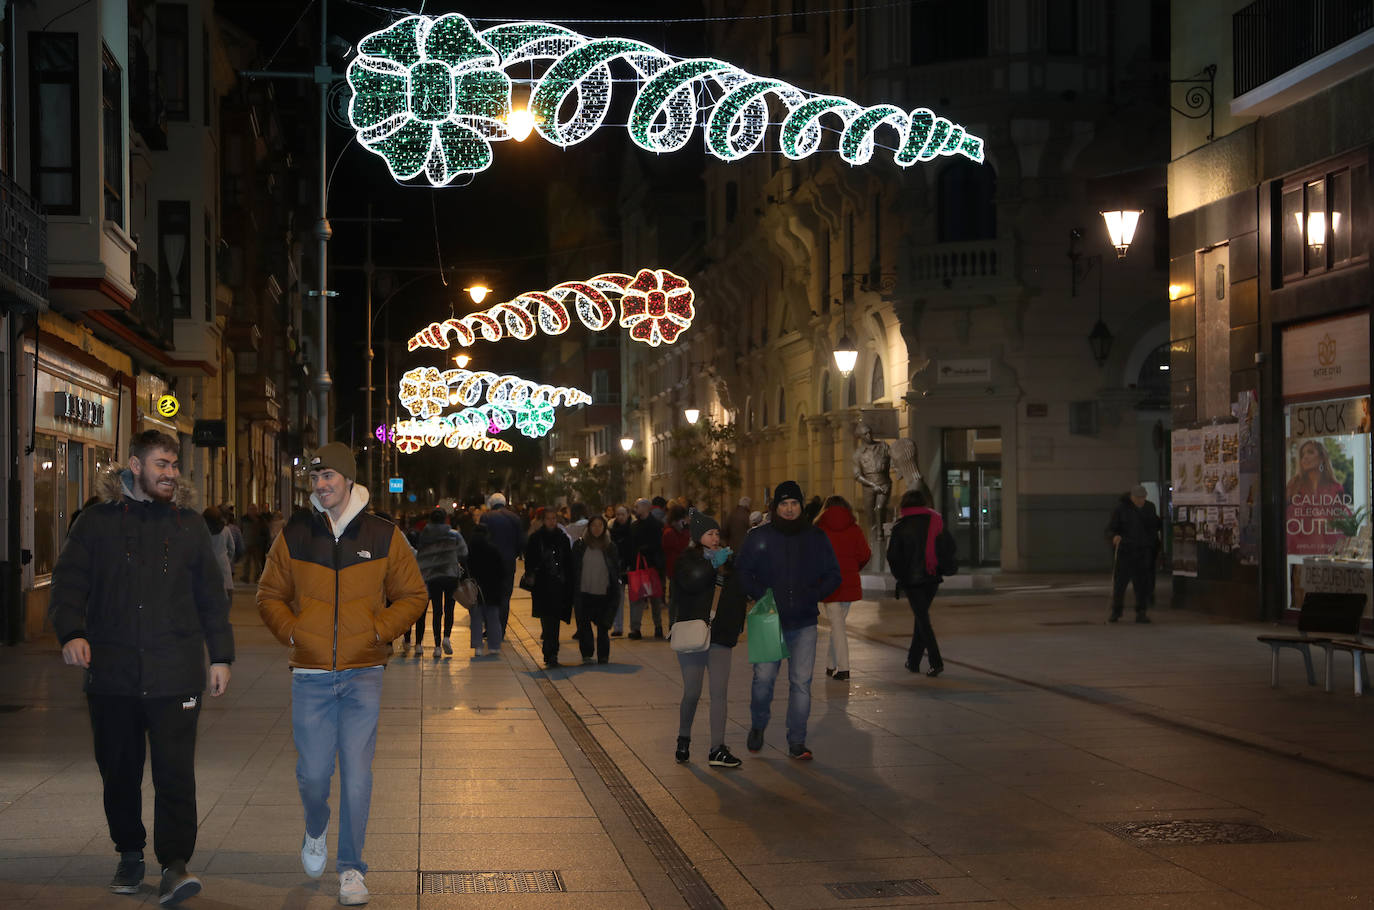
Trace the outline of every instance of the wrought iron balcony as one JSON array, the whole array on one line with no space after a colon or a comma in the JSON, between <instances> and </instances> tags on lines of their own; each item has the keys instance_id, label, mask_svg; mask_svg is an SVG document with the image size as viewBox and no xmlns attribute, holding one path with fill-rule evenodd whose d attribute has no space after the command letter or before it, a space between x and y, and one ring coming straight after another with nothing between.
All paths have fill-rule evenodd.
<instances>
[{"instance_id":1,"label":"wrought iron balcony","mask_svg":"<svg viewBox=\"0 0 1374 910\"><path fill-rule=\"evenodd\" d=\"M1257 0L1233 15L1234 93L1237 98L1374 27L1374 0Z\"/></svg>"},{"instance_id":2,"label":"wrought iron balcony","mask_svg":"<svg viewBox=\"0 0 1374 910\"><path fill-rule=\"evenodd\" d=\"M35 309L44 305L48 296L47 247L46 218L40 203L17 185L7 174L0 172L0 299L17 302L22 306Z\"/></svg>"},{"instance_id":3,"label":"wrought iron balcony","mask_svg":"<svg viewBox=\"0 0 1374 910\"><path fill-rule=\"evenodd\" d=\"M143 334L167 349L171 349L173 337L173 321L170 307L164 305L159 294L159 279L157 269L145 263L136 263L135 270L136 295L128 314Z\"/></svg>"}]
</instances>

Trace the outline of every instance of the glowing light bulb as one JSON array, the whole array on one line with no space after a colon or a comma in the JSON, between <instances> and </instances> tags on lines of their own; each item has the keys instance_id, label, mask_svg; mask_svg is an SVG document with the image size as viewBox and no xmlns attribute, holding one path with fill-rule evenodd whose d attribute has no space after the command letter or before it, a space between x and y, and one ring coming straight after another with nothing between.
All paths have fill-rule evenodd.
<instances>
[{"instance_id":1,"label":"glowing light bulb","mask_svg":"<svg viewBox=\"0 0 1374 910\"><path fill-rule=\"evenodd\" d=\"M575 469L580 463L580 459L575 456L569 458L569 466Z\"/></svg>"},{"instance_id":2,"label":"glowing light bulb","mask_svg":"<svg viewBox=\"0 0 1374 910\"><path fill-rule=\"evenodd\" d=\"M475 304L481 304L488 294L491 293L491 289L480 283L464 289Z\"/></svg>"},{"instance_id":3,"label":"glowing light bulb","mask_svg":"<svg viewBox=\"0 0 1374 910\"><path fill-rule=\"evenodd\" d=\"M459 369L465 369L471 361L471 356L465 353L460 353L453 358L455 363Z\"/></svg>"},{"instance_id":4,"label":"glowing light bulb","mask_svg":"<svg viewBox=\"0 0 1374 910\"><path fill-rule=\"evenodd\" d=\"M546 472L550 475L554 474L555 470L555 466L551 464L546 466Z\"/></svg>"},{"instance_id":5,"label":"glowing light bulb","mask_svg":"<svg viewBox=\"0 0 1374 910\"><path fill-rule=\"evenodd\" d=\"M627 453L633 448L634 440L628 437L622 437L620 440L620 444L623 451Z\"/></svg>"},{"instance_id":6,"label":"glowing light bulb","mask_svg":"<svg viewBox=\"0 0 1374 910\"><path fill-rule=\"evenodd\" d=\"M695 408L688 408L684 410L684 415L688 423L695 426L700 416L700 410Z\"/></svg>"},{"instance_id":7,"label":"glowing light bulb","mask_svg":"<svg viewBox=\"0 0 1374 910\"><path fill-rule=\"evenodd\" d=\"M534 115L524 107L511 110L506 119L506 125L509 132L516 141L524 141L534 129L536 122Z\"/></svg>"}]
</instances>

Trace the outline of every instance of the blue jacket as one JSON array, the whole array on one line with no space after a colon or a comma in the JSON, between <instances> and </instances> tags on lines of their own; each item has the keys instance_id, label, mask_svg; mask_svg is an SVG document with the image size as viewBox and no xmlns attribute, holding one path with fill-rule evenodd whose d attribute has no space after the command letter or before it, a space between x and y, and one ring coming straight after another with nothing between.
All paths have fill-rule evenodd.
<instances>
[{"instance_id":1,"label":"blue jacket","mask_svg":"<svg viewBox=\"0 0 1374 910\"><path fill-rule=\"evenodd\" d=\"M506 508L491 509L480 517L480 521L489 531L491 543L502 556L508 570L513 570L516 559L522 555L525 549L527 540L523 525L520 518Z\"/></svg>"},{"instance_id":2,"label":"blue jacket","mask_svg":"<svg viewBox=\"0 0 1374 910\"><path fill-rule=\"evenodd\" d=\"M838 588L842 581L841 570L826 533L813 525L807 524L796 535L786 535L770 523L764 525L747 535L735 563L747 595L756 601L771 587L778 610L781 627L795 629L817 625L818 602Z\"/></svg>"}]
</instances>

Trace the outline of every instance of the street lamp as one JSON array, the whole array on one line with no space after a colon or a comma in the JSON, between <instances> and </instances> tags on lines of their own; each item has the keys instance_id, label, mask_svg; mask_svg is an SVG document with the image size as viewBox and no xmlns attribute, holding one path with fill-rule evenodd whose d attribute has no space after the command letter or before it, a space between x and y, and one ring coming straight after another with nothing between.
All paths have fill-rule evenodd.
<instances>
[{"instance_id":1,"label":"street lamp","mask_svg":"<svg viewBox=\"0 0 1374 910\"><path fill-rule=\"evenodd\" d=\"M685 418L690 425L694 425L698 422L700 415L700 410L696 408L686 408L683 413Z\"/></svg>"},{"instance_id":2,"label":"street lamp","mask_svg":"<svg viewBox=\"0 0 1374 910\"><path fill-rule=\"evenodd\" d=\"M536 124L535 116L525 108L516 108L511 110L506 119L507 128L513 138L518 142L523 142L533 130Z\"/></svg>"},{"instance_id":3,"label":"street lamp","mask_svg":"<svg viewBox=\"0 0 1374 910\"><path fill-rule=\"evenodd\" d=\"M574 469L577 468L580 463L580 459L575 456L569 458L569 466Z\"/></svg>"},{"instance_id":4,"label":"street lamp","mask_svg":"<svg viewBox=\"0 0 1374 910\"><path fill-rule=\"evenodd\" d=\"M629 453L633 447L634 443L633 439L629 437L622 437L620 440L620 446L625 453Z\"/></svg>"},{"instance_id":5,"label":"street lamp","mask_svg":"<svg viewBox=\"0 0 1374 910\"><path fill-rule=\"evenodd\" d=\"M465 353L460 353L453 358L453 360L459 369L465 369L467 365L471 362L471 356Z\"/></svg>"},{"instance_id":6,"label":"street lamp","mask_svg":"<svg viewBox=\"0 0 1374 910\"><path fill-rule=\"evenodd\" d=\"M555 472L555 466L551 464L546 466L546 471L549 475L553 475Z\"/></svg>"},{"instance_id":7,"label":"street lamp","mask_svg":"<svg viewBox=\"0 0 1374 910\"><path fill-rule=\"evenodd\" d=\"M1136 230L1138 220L1142 214L1142 210L1116 210L1099 212L1104 219L1110 240L1116 250L1118 261L1124 260Z\"/></svg>"},{"instance_id":8,"label":"street lamp","mask_svg":"<svg viewBox=\"0 0 1374 910\"><path fill-rule=\"evenodd\" d=\"M481 304L488 294L491 293L491 289L480 283L477 283L470 287L463 289L468 293L474 304Z\"/></svg>"},{"instance_id":9,"label":"street lamp","mask_svg":"<svg viewBox=\"0 0 1374 910\"><path fill-rule=\"evenodd\" d=\"M840 340L833 352L833 356L837 367L842 376L847 377L851 375L857 361L858 353L846 333Z\"/></svg>"}]
</instances>

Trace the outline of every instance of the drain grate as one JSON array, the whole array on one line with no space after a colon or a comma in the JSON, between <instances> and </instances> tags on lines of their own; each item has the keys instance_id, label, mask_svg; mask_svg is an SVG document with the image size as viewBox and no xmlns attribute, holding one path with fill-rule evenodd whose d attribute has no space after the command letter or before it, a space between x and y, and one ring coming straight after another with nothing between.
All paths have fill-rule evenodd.
<instances>
[{"instance_id":1,"label":"drain grate","mask_svg":"<svg viewBox=\"0 0 1374 910\"><path fill-rule=\"evenodd\" d=\"M1178 819L1174 820L1105 823L1100 826L1116 836L1141 845L1186 846L1276 843L1303 840L1299 836L1248 821L1228 820L1197 820Z\"/></svg>"},{"instance_id":2,"label":"drain grate","mask_svg":"<svg viewBox=\"0 0 1374 910\"><path fill-rule=\"evenodd\" d=\"M823 886L835 897L843 900L883 898L905 896L936 896L939 892L927 883L918 879L904 879L904 880L828 883Z\"/></svg>"},{"instance_id":3,"label":"drain grate","mask_svg":"<svg viewBox=\"0 0 1374 910\"><path fill-rule=\"evenodd\" d=\"M508 893L550 893L565 892L566 888L560 874L552 870L532 871L474 871L420 872L419 894L485 894Z\"/></svg>"}]
</instances>

